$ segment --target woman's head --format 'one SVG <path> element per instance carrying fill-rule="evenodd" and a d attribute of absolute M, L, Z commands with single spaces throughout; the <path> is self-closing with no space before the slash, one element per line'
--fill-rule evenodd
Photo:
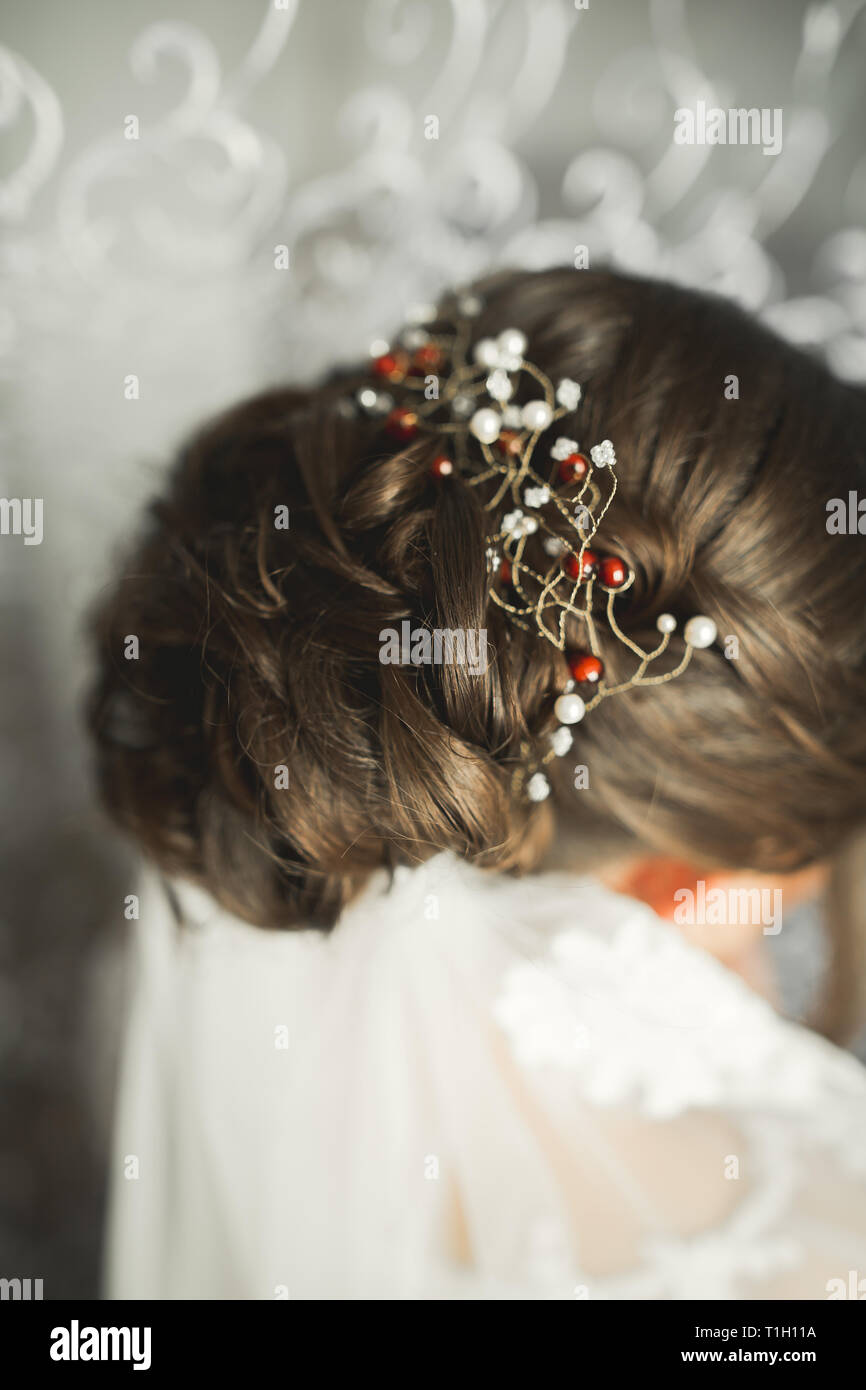
<path fill-rule="evenodd" d="M 367 368 L 312 390 L 276 390 L 231 410 L 184 447 L 122 578 L 96 619 L 103 664 L 91 707 L 103 792 L 115 816 L 166 869 L 198 879 L 237 914 L 266 925 L 330 924 L 370 870 L 449 849 L 491 868 L 529 868 L 539 862 L 555 819 L 579 836 L 687 855 L 708 863 L 783 871 L 825 858 L 866 818 L 866 622 L 866 550 L 860 537 L 827 534 L 827 502 L 866 487 L 866 399 L 720 299 L 606 273 L 564 271 L 500 275 L 480 287 L 479 339 L 516 326 L 529 338 L 527 356 L 551 377 L 583 384 L 578 437 L 615 442 L 619 491 L 601 526 L 605 549 L 625 557 L 636 579 L 617 611 L 621 628 L 644 648 L 654 646 L 659 613 L 710 615 L 721 638 L 673 682 L 605 699 L 576 729 L 573 752 L 555 766 L 554 797 L 539 806 L 527 801 L 513 775 L 531 744 L 556 725 L 551 707 L 570 676 L 562 655 L 537 635 L 515 627 L 490 600 L 485 538 L 491 527 L 478 489 L 430 471 L 436 447 L 422 437 L 402 446 L 339 402 L 367 376 Z M 486 631 L 489 665 L 483 673 L 460 664 L 382 664 L 380 634 L 406 620 L 416 627 Z M 628 677 L 630 653 L 615 643 L 603 652 L 612 677 Z M 589 786 L 574 790 L 574 764 L 584 765 Z M 124 659 L 128 636 L 138 638 L 138 659 Z"/>

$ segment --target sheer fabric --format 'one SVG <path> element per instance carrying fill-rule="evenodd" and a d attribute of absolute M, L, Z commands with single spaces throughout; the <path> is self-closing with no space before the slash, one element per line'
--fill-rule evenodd
<path fill-rule="evenodd" d="M 374 879 L 331 934 L 262 932 L 234 920 L 197 890 L 147 875 L 142 884 L 135 987 L 118 1103 L 107 1280 L 109 1296 L 156 1298 L 504 1298 L 535 1299 L 827 1298 L 866 1268 L 866 1074 L 855 1059 L 780 1017 L 737 978 L 641 906 L 588 880 L 553 874 L 519 881 L 489 876 L 442 855 L 420 868 Z"/>

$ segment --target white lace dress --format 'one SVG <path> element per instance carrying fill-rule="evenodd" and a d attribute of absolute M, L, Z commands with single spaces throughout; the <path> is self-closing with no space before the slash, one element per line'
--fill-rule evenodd
<path fill-rule="evenodd" d="M 390 889 L 377 877 L 332 934 L 263 932 L 235 921 L 194 888 L 172 885 L 186 922 L 179 926 L 159 877 L 143 880 L 134 994 L 118 1102 L 107 1276 L 108 1295 L 127 1298 L 390 1298 L 649 1299 L 846 1297 L 866 1273 L 866 1073 L 856 1060 L 780 1017 L 725 968 L 690 945 L 646 908 L 588 881 L 555 874 L 517 881 L 485 875 L 443 854 L 421 869 L 399 871 Z"/>

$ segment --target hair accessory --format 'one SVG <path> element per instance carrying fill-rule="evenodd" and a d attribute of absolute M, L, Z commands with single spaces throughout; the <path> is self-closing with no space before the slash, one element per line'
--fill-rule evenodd
<path fill-rule="evenodd" d="M 516 327 L 472 343 L 472 321 L 484 308 L 475 294 L 458 296 L 453 317 L 446 320 L 431 306 L 418 311 L 396 347 L 380 341 L 373 345 L 372 374 L 388 391 L 363 386 L 354 397 L 365 413 L 381 421 L 390 437 L 405 444 L 422 434 L 436 435 L 439 450 L 429 471 L 438 480 L 457 473 L 468 486 L 486 488 L 485 509 L 496 520 L 486 540 L 491 600 L 518 626 L 536 633 L 564 654 L 571 677 L 552 707 L 560 726 L 549 736 L 544 754 L 528 757 L 514 777 L 531 801 L 545 800 L 551 789 L 542 767 L 572 747 L 571 727 L 607 697 L 641 686 L 665 684 L 685 671 L 696 648 L 710 647 L 718 635 L 715 623 L 703 614 L 689 618 L 683 629 L 685 652 L 675 669 L 654 675 L 650 667 L 667 650 L 678 621 L 667 612 L 655 620 L 661 640 L 647 652 L 621 630 L 614 608 L 635 579 L 622 557 L 594 549 L 596 535 L 616 492 L 616 452 L 609 438 L 581 451 L 573 420 L 581 402 L 581 385 L 567 377 L 555 383 L 526 357 L 528 338 Z M 637 658 L 629 679 L 608 685 L 597 632 L 602 614 L 609 632 Z M 550 441 L 543 437 L 555 426 L 559 428 Z M 573 643 L 575 621 L 581 636 Z M 397 404 L 398 389 L 408 394 Z"/>

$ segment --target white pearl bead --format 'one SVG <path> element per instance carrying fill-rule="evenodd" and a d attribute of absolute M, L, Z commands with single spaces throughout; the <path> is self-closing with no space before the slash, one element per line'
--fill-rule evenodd
<path fill-rule="evenodd" d="M 507 373 L 501 368 L 495 368 L 486 381 L 486 387 L 489 395 L 499 402 L 506 402 L 513 393 L 514 387 Z"/>
<path fill-rule="evenodd" d="M 532 775 L 527 784 L 527 794 L 530 800 L 534 802 L 540 802 L 548 798 L 551 790 L 550 784 L 546 776 L 541 772 L 537 772 Z"/>
<path fill-rule="evenodd" d="M 552 410 L 544 400 L 533 400 L 524 405 L 522 411 L 522 420 L 525 427 L 534 432 L 546 429 L 552 421 Z"/>
<path fill-rule="evenodd" d="M 688 620 L 684 629 L 684 636 L 688 645 L 697 648 L 707 648 L 717 639 L 717 626 L 709 617 L 702 615 L 696 615 Z"/>
<path fill-rule="evenodd" d="M 669 613 L 661 613 L 656 620 L 656 626 L 659 632 L 666 634 L 671 634 L 676 630 L 677 622 L 675 617 Z"/>
<path fill-rule="evenodd" d="M 485 338 L 476 343 L 473 352 L 474 360 L 480 365 L 491 368 L 497 366 L 499 362 L 500 350 L 496 340 L 489 338 Z"/>
<path fill-rule="evenodd" d="M 500 333 L 497 340 L 498 347 L 502 353 L 508 356 L 522 358 L 527 346 L 527 339 L 525 334 L 518 329 L 510 328 Z"/>
<path fill-rule="evenodd" d="M 575 693 L 568 693 L 558 696 L 554 706 L 554 712 L 561 725 L 572 725 L 581 721 L 586 713 L 586 707 L 582 698 Z"/>
<path fill-rule="evenodd" d="M 559 757 L 564 756 L 570 749 L 573 745 L 573 737 L 570 730 L 566 726 L 561 726 L 550 734 L 550 741 L 554 754 Z"/>
<path fill-rule="evenodd" d="M 501 419 L 497 412 L 491 409 L 484 408 L 475 412 L 469 423 L 469 430 L 480 442 L 488 444 L 493 443 L 499 437 L 501 426 Z"/>
<path fill-rule="evenodd" d="M 401 335 L 401 341 L 404 347 L 412 351 L 426 345 L 430 340 L 430 335 L 426 330 L 419 328 L 407 328 Z"/>
<path fill-rule="evenodd" d="M 378 392 L 371 388 L 362 388 L 357 395 L 357 400 L 365 410 L 372 414 L 379 415 L 387 414 L 394 406 L 393 396 L 386 392 Z"/>

